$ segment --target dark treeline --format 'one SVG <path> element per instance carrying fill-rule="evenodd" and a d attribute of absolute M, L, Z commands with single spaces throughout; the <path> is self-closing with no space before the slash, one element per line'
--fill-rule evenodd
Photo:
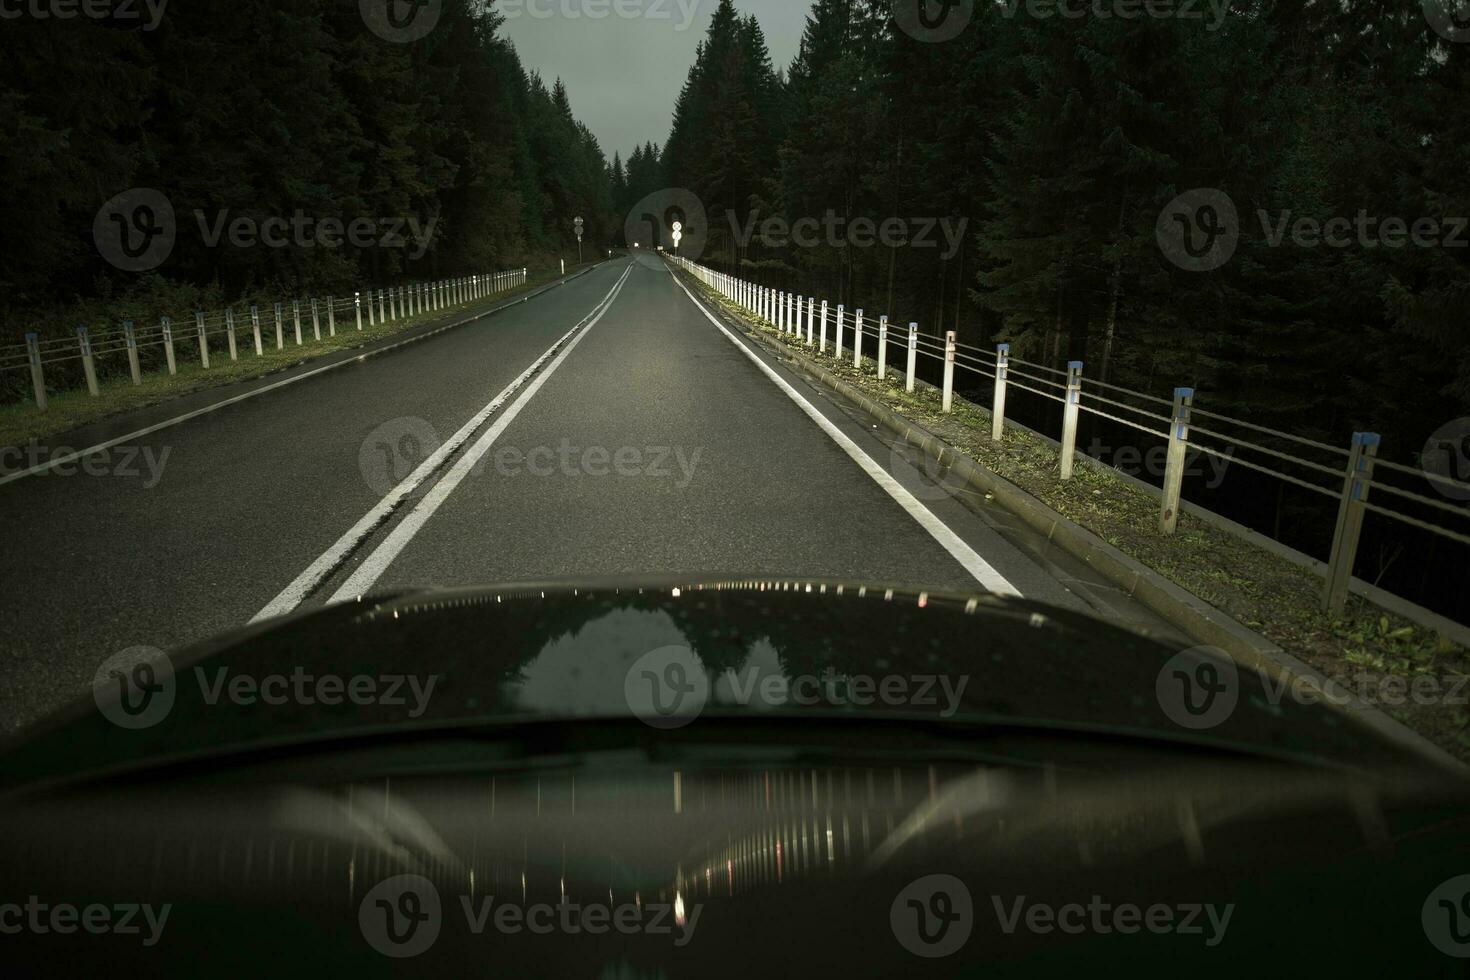
<path fill-rule="evenodd" d="M 0 63 L 0 171 L 10 190 L 0 264 L 0 316 L 13 342 L 45 310 L 115 299 L 161 310 L 232 301 L 244 294 L 297 295 L 348 287 L 485 272 L 576 253 L 572 219 L 582 215 L 592 247 L 611 241 L 612 202 L 607 165 L 591 133 L 575 119 L 560 81 L 548 88 L 497 32 L 501 19 L 484 0 L 445 0 L 435 29 L 412 43 L 392 43 L 368 29 L 356 0 L 194 0 L 169 6 L 154 30 L 88 19 L 5 19 L 5 58 Z M 93 240 L 93 219 L 104 202 L 133 187 L 157 188 L 176 211 L 178 244 L 156 273 L 121 273 L 103 261 Z M 207 248 L 208 232 L 242 217 L 257 222 L 301 214 L 312 220 L 409 222 L 431 234 L 421 255 L 417 246 L 302 245 L 238 247 L 225 238 Z"/>
<path fill-rule="evenodd" d="M 1218 25 L 1207 4 L 1194 5 L 1204 19 L 1037 18 L 1021 4 L 976 0 L 973 22 L 953 41 L 922 43 L 894 25 L 888 0 L 815 0 L 798 56 L 785 75 L 773 69 L 758 25 L 722 0 L 682 93 L 661 163 L 663 183 L 695 191 L 709 209 L 705 262 L 876 313 L 917 320 L 928 333 L 954 328 L 966 344 L 1012 343 L 1014 355 L 1051 364 L 1081 358 L 1091 376 L 1165 395 L 1175 385 L 1194 385 L 1204 405 L 1339 445 L 1354 428 L 1383 432 L 1386 453 L 1406 460 L 1438 426 L 1470 412 L 1470 248 L 1445 245 L 1359 246 L 1357 215 L 1404 220 L 1438 219 L 1441 240 L 1470 209 L 1470 45 L 1450 43 L 1430 27 L 1421 0 L 1236 0 Z M 926 218 L 967 218 L 968 230 L 952 248 L 936 227 L 936 247 L 797 247 L 743 238 L 731 228 L 773 216 L 825 220 L 830 211 L 839 220 L 900 218 L 916 233 Z M 1165 256 L 1155 234 L 1162 209 L 1193 188 L 1220 188 L 1238 209 L 1240 240 L 1232 260 L 1213 272 L 1184 271 Z M 1271 244 L 1283 217 L 1352 220 L 1351 247 L 1302 247 L 1287 236 Z M 619 206 L 639 197 L 630 176 L 620 184 Z"/>

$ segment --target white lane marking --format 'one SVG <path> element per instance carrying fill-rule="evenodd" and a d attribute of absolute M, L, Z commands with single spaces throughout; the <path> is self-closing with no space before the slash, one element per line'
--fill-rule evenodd
<path fill-rule="evenodd" d="M 821 412 L 808 401 L 718 320 L 675 275 L 674 280 L 707 319 L 713 324 L 792 400 L 920 525 L 983 586 L 992 593 L 1021 597 L 1021 592 L 916 498 Z"/>
<path fill-rule="evenodd" d="M 468 475 L 477 468 L 480 460 L 586 335 L 593 329 L 610 308 L 632 269 L 632 265 L 618 282 L 609 300 L 543 371 L 454 464 L 350 576 L 329 600 L 329 604 L 353 600 L 367 592 L 374 585 L 414 536 Z"/>
<path fill-rule="evenodd" d="M 411 474 L 396 486 L 373 508 L 251 619 L 252 623 L 286 614 L 293 610 L 380 524 L 493 414 L 593 317 L 605 312 L 631 270 L 631 266 L 592 311 L 562 336 L 434 453 L 423 461 Z"/>
<path fill-rule="evenodd" d="M 143 437 L 226 407 L 351 363 L 355 363 L 426 339 L 524 303 L 531 299 L 592 271 L 588 269 L 552 283 L 502 305 L 362 353 L 355 357 L 349 357 L 240 394 L 69 454 L 53 458 L 24 470 L 0 476 L 0 486 L 21 479 Z"/>

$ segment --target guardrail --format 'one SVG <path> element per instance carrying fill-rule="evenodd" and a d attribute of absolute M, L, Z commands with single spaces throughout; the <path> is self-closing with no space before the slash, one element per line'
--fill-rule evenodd
<path fill-rule="evenodd" d="M 319 343 L 325 326 L 328 337 L 336 337 L 339 317 L 360 331 L 365 320 L 371 326 L 490 297 L 526 283 L 528 268 L 493 273 L 356 291 L 349 296 L 310 297 L 274 303 L 264 314 L 270 319 L 264 324 L 260 306 L 252 305 L 237 318 L 234 307 L 215 312 L 195 311 L 190 326 L 176 333 L 173 316 L 160 316 L 157 325 L 138 329 L 132 320 L 123 320 L 118 328 L 93 334 L 87 326 L 77 325 L 74 338 L 41 339 L 37 333 L 27 332 L 24 344 L 0 346 L 0 372 L 29 370 L 38 411 L 48 409 L 45 366 L 80 360 L 87 389 L 94 398 L 100 396 L 97 365 L 98 357 L 126 354 L 132 385 L 142 384 L 140 350 L 162 346 L 168 374 L 178 374 L 177 346 L 181 342 L 195 346 L 203 369 L 211 366 L 211 339 L 222 337 L 230 362 L 238 361 L 241 341 L 253 347 L 255 356 L 264 356 L 268 335 L 277 350 L 285 348 L 288 326 L 296 347 L 306 345 L 305 329 Z"/>
<path fill-rule="evenodd" d="M 1084 377 L 1084 362 L 1072 360 L 1064 371 L 1012 357 L 1005 342 L 991 351 L 957 342 L 954 330 L 941 337 L 920 331 L 917 321 L 900 330 L 891 329 L 888 316 L 870 317 L 860 308 L 849 314 L 844 307 L 749 282 L 671 255 L 671 260 L 787 337 L 839 360 L 850 356 L 855 367 L 862 368 L 868 359 L 863 347 L 871 339 L 877 346 L 870 356 L 880 379 L 888 377 L 890 346 L 905 354 L 905 390 L 914 392 L 918 357 L 926 357 L 942 363 L 941 411 L 952 413 L 955 370 L 967 371 L 993 382 L 990 441 L 999 445 L 1004 439 L 1007 393 L 1014 387 L 1057 403 L 1061 411 L 1060 478 L 1065 481 L 1073 477 L 1078 416 L 1084 411 L 1165 441 L 1167 450 L 1158 527 L 1164 535 L 1176 532 L 1187 453 L 1191 449 L 1267 475 L 1337 501 L 1338 511 L 1322 593 L 1322 608 L 1339 615 L 1345 606 L 1365 514 L 1370 512 L 1470 546 L 1470 510 L 1390 483 L 1383 474 L 1421 478 L 1470 498 L 1470 483 L 1379 458 L 1379 434 L 1356 431 L 1347 446 L 1335 446 L 1197 407 L 1193 388 L 1179 387 L 1167 398 Z M 1433 523 L 1369 500 L 1373 490 L 1452 516 L 1463 523 L 1463 531 Z M 1284 441 L 1304 455 L 1297 455 L 1218 430 L 1231 426 Z M 1242 459 L 1211 439 L 1263 456 L 1264 461 Z M 1271 468 L 1271 464 L 1295 466 L 1297 474 Z"/>

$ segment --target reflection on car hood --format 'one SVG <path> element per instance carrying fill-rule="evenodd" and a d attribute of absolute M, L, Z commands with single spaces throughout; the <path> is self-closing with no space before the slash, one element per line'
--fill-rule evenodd
<path fill-rule="evenodd" d="M 100 669 L 94 696 L 12 745 L 4 766 L 9 785 L 206 753 L 245 751 L 372 731 L 514 725 L 588 718 L 638 720 L 669 730 L 688 724 L 692 716 L 918 721 L 956 726 L 996 724 L 1179 741 L 1364 765 L 1402 760 L 1403 754 L 1332 709 L 1273 703 L 1256 677 L 1242 674 L 1236 709 L 1206 731 L 1182 727 L 1161 702 L 1160 674 L 1176 651 L 1130 632 L 1033 602 L 986 595 L 943 594 L 831 581 L 733 579 L 524 585 L 396 595 L 338 605 L 259 625 L 171 655 L 131 651 Z M 685 692 L 684 713 L 661 714 Z"/>

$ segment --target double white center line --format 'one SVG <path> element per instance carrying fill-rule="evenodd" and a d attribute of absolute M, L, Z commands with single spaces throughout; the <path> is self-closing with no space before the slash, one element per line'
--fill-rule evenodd
<path fill-rule="evenodd" d="M 466 441 L 520 389 L 525 389 L 470 448 L 452 466 L 332 596 L 330 602 L 350 600 L 370 589 L 423 525 L 473 469 L 509 425 L 587 333 L 597 324 L 611 307 L 633 268 L 632 263 L 592 312 L 558 340 L 395 488 L 250 620 L 256 622 L 289 613 L 342 564 L 352 552 L 461 447 Z"/>

